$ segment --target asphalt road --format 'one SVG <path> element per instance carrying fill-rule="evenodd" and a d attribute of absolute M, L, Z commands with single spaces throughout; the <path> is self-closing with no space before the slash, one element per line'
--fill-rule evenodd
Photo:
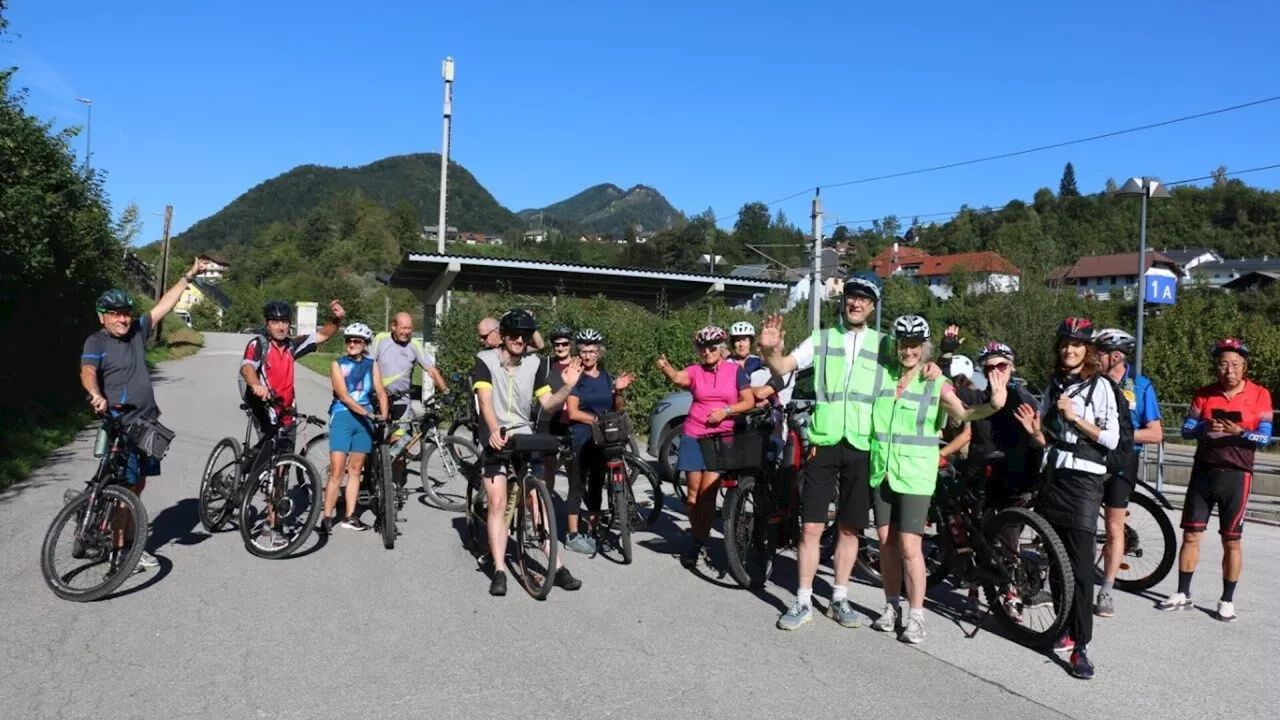
<path fill-rule="evenodd" d="M 338 530 L 328 543 L 301 557 L 270 562 L 250 556 L 234 531 L 210 537 L 200 529 L 195 509 L 200 472 L 214 441 L 244 431 L 234 380 L 244 336 L 208 334 L 201 354 L 161 366 L 156 385 L 164 422 L 178 433 L 161 475 L 144 492 L 159 569 L 133 577 L 117 596 L 91 605 L 60 601 L 45 587 L 38 565 L 39 544 L 64 494 L 92 472 L 92 432 L 83 433 L 29 482 L 0 497 L 0 570 L 5 628 L 0 650 L 0 718 L 522 718 L 982 717 L 987 719 L 1185 717 L 1273 718 L 1280 696 L 1273 659 L 1280 635 L 1280 528 L 1250 524 L 1245 531 L 1245 572 L 1236 597 L 1240 621 L 1226 625 L 1210 617 L 1220 588 L 1220 548 L 1207 542 L 1193 593 L 1201 609 L 1170 615 L 1153 610 L 1153 599 L 1122 595 L 1115 618 L 1097 621 L 1092 653 L 1099 675 L 1091 682 L 1072 679 L 1057 660 L 1006 641 L 987 626 L 971 637 L 973 626 L 927 610 L 925 644 L 911 647 L 868 628 L 844 629 L 822 616 L 794 634 L 774 629 L 777 615 L 792 598 L 791 560 L 782 559 L 773 584 L 760 597 L 683 569 L 672 556 L 683 544 L 678 506 L 642 542 L 632 566 L 567 553 L 567 562 L 585 584 L 576 594 L 554 589 L 547 602 L 534 601 L 513 582 L 506 598 L 494 598 L 459 539 L 460 518 L 411 501 L 396 549 L 384 551 L 376 534 Z M 303 412 L 322 413 L 330 395 L 320 377 L 299 368 L 298 384 Z M 868 611 L 881 605 L 880 590 L 859 583 L 850 598 Z M 1172 591 L 1176 573 L 1156 590 L 1159 596 Z M 824 604 L 829 590 L 821 579 L 815 591 Z"/>

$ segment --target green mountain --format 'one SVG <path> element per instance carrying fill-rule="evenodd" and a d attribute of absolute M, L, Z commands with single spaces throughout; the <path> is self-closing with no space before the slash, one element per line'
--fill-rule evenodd
<path fill-rule="evenodd" d="M 197 252 L 249 244 L 258 233 L 274 222 L 292 223 L 306 218 L 311 211 L 335 195 L 356 191 L 390 211 L 401 199 L 411 204 L 424 225 L 435 225 L 438 211 L 440 156 L 432 152 L 389 157 L 363 166 L 337 168 L 315 165 L 303 165 L 253 187 L 216 213 L 198 222 L 174 239 L 187 250 Z M 462 166 L 451 162 L 449 170 L 447 224 L 463 231 L 498 233 L 525 225 L 521 219 L 502 205 Z"/>
<path fill-rule="evenodd" d="M 536 223 L 541 212 L 543 225 L 573 232 L 581 231 L 623 236 L 629 224 L 638 231 L 658 231 L 674 227 L 682 218 L 682 214 L 673 207 L 660 192 L 648 186 L 637 185 L 625 191 L 615 185 L 606 183 L 594 186 L 569 198 L 540 209 L 535 208 L 523 210 L 518 214 L 528 223 Z"/>

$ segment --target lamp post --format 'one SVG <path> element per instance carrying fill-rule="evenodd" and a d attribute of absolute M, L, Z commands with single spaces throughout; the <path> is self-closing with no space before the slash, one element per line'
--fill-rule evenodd
<path fill-rule="evenodd" d="M 1148 199 L 1167 199 L 1171 196 L 1161 183 L 1151 178 L 1144 177 L 1129 179 L 1122 187 L 1115 192 L 1115 196 L 1127 198 L 1141 197 L 1140 237 L 1138 261 L 1138 292 L 1136 330 L 1136 348 L 1133 373 L 1135 377 L 1142 372 L 1145 306 L 1146 240 L 1147 212 Z"/>
<path fill-rule="evenodd" d="M 700 256 L 700 262 L 709 265 L 711 275 L 715 275 L 715 268 L 717 264 L 724 261 L 724 257 L 713 253 L 709 254 L 704 254 Z M 713 314 L 713 306 L 708 305 L 708 323 L 712 322 Z"/>
<path fill-rule="evenodd" d="M 84 97 L 77 97 L 76 101 L 87 106 L 86 143 L 86 169 L 91 169 L 91 128 L 92 100 Z"/>

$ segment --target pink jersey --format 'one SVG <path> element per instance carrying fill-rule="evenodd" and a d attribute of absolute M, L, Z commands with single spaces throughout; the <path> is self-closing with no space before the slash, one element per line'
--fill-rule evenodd
<path fill-rule="evenodd" d="M 708 416 L 715 410 L 736 404 L 739 400 L 741 390 L 750 387 L 748 377 L 742 365 L 726 360 L 719 362 L 714 369 L 702 364 L 695 364 L 684 368 L 690 379 L 690 390 L 694 399 L 684 425 L 684 435 L 694 438 L 733 433 L 734 424 L 731 419 L 709 427 L 706 422 Z"/>

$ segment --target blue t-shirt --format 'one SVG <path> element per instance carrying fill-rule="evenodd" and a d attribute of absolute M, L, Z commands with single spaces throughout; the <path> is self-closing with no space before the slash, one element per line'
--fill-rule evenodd
<path fill-rule="evenodd" d="M 601 369 L 597 377 L 592 377 L 584 371 L 570 394 L 579 399 L 579 410 L 597 416 L 609 412 L 614 408 L 612 379 L 605 370 Z M 591 441 L 591 428 L 587 423 L 573 422 L 570 427 L 574 445 L 583 445 Z"/>
<path fill-rule="evenodd" d="M 337 359 L 340 371 L 344 378 L 347 391 L 353 401 L 372 412 L 373 374 L 373 359 L 366 355 L 359 360 L 353 360 L 349 355 L 343 355 Z M 335 393 L 330 408 L 331 415 L 340 412 L 351 413 L 350 409 L 339 399 Z"/>
<path fill-rule="evenodd" d="M 1133 366 L 1128 364 L 1121 387 L 1129 404 L 1131 412 L 1131 420 L 1134 430 L 1140 429 L 1150 422 L 1161 420 L 1161 416 L 1156 394 L 1152 383 L 1146 376 L 1140 375 L 1135 378 L 1132 376 Z M 1143 445 L 1135 442 L 1135 449 L 1140 449 Z"/>

